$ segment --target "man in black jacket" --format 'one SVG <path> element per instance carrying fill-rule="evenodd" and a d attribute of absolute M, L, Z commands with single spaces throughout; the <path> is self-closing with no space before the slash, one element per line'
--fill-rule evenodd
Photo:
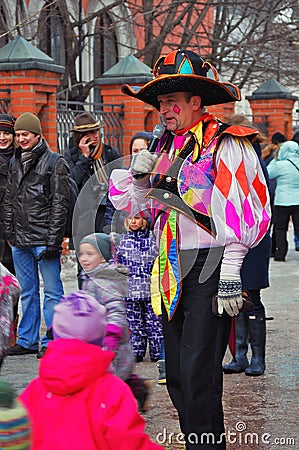
<path fill-rule="evenodd" d="M 61 246 L 65 231 L 70 187 L 69 170 L 64 158 L 58 158 L 51 176 L 47 172 L 49 159 L 51 152 L 42 136 L 41 124 L 37 116 L 31 113 L 24 113 L 16 121 L 14 127 L 18 147 L 10 165 L 7 189 L 4 205 L 4 231 L 6 240 L 11 243 L 16 275 L 21 286 L 22 318 L 19 327 L 17 344 L 8 351 L 7 355 L 21 355 L 31 353 L 36 353 L 38 357 L 42 357 L 47 347 L 48 339 L 45 334 L 42 338 L 39 351 L 39 334 L 41 317 L 40 300 L 39 269 L 43 280 L 44 288 L 44 297 L 43 310 L 45 323 L 47 328 L 51 326 L 54 306 L 59 302 L 63 294 L 63 287 L 60 275 L 61 268 L 60 261 Z"/>

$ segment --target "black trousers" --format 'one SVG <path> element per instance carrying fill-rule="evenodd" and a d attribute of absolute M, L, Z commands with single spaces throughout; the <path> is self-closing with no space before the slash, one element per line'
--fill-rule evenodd
<path fill-rule="evenodd" d="M 284 259 L 286 256 L 288 249 L 287 232 L 290 219 L 292 217 L 293 225 L 297 235 L 299 235 L 299 205 L 294 206 L 275 206 L 274 208 L 275 226 L 276 246 L 275 258 Z"/>
<path fill-rule="evenodd" d="M 182 281 L 182 295 L 176 311 L 171 321 L 167 320 L 165 309 L 163 311 L 163 323 L 166 357 L 166 366 L 167 388 L 172 401 L 178 412 L 181 429 L 185 435 L 186 449 L 225 449 L 224 422 L 222 404 L 222 388 L 223 384 L 222 371 L 222 361 L 227 344 L 231 321 L 229 316 L 217 317 L 212 314 L 211 304 L 213 295 L 217 292 L 219 278 L 222 249 L 208 250 L 209 249 L 200 250 L 192 263 L 192 268 Z M 181 261 L 183 270 L 189 257 L 188 253 L 181 251 Z M 199 281 L 199 276 L 204 270 L 207 275 L 202 278 L 206 279 Z"/>

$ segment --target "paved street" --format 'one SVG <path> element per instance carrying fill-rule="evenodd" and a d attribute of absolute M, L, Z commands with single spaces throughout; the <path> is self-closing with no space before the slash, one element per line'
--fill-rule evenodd
<path fill-rule="evenodd" d="M 298 328 L 299 280 L 299 252 L 295 252 L 291 231 L 289 235 L 290 248 L 286 263 L 270 261 L 270 277 L 271 287 L 261 292 L 268 318 L 274 320 L 267 320 L 267 367 L 265 375 L 258 377 L 248 377 L 243 374 L 224 375 L 224 405 L 228 445 L 228 449 L 257 449 L 261 450 L 274 449 L 299 449 L 298 418 L 299 411 L 298 392 L 298 360 L 299 337 Z M 167 449 L 183 449 L 184 445 L 180 443 L 179 429 L 176 412 L 170 403 L 165 386 L 157 385 L 158 372 L 155 364 L 147 358 L 144 362 L 136 364 L 136 371 L 143 376 L 155 380 L 150 403 L 152 408 L 144 416 L 147 421 L 147 430 L 153 439 L 157 439 Z M 34 355 L 18 357 L 7 357 L 4 363 L 2 376 L 12 382 L 19 393 L 37 373 L 39 363 Z M 63 278 L 66 293 L 76 288 L 76 266 L 68 260 L 63 266 Z M 225 361 L 231 358 L 227 352 Z"/>

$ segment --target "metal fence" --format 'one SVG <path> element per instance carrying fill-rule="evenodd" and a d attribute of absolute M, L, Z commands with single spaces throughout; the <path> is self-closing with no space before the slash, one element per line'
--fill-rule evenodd
<path fill-rule="evenodd" d="M 267 137 L 269 138 L 268 133 L 269 126 L 268 115 L 264 115 L 266 116 L 255 116 L 250 119 L 252 122 L 258 129 L 262 133 Z"/>
<path fill-rule="evenodd" d="M 7 113 L 9 108 L 10 99 L 10 95 L 11 91 L 9 88 L 3 88 L 5 89 L 0 89 L 0 113 Z"/>
<path fill-rule="evenodd" d="M 57 101 L 57 122 L 58 144 L 59 153 L 63 154 L 65 150 L 69 148 L 70 140 L 72 136 L 70 132 L 74 125 L 75 117 L 84 111 L 90 112 L 96 120 L 103 123 L 103 136 L 104 142 L 117 149 L 120 155 L 123 156 L 123 132 L 122 119 L 124 115 L 124 104 L 112 105 L 99 103 L 75 102 Z"/>

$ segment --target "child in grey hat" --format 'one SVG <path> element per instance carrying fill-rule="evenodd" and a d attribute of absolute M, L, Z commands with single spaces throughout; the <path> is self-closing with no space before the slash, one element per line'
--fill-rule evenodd
<path fill-rule="evenodd" d="M 115 374 L 129 384 L 139 404 L 141 410 L 144 411 L 148 409 L 147 400 L 151 384 L 149 380 L 144 380 L 140 378 L 132 373 L 135 361 L 129 337 L 129 333 L 125 303 L 123 298 L 127 296 L 128 288 L 128 277 L 129 269 L 122 265 L 115 263 L 113 259 L 115 252 L 115 245 L 120 236 L 115 233 L 108 235 L 104 233 L 96 233 L 85 236 L 81 241 L 79 248 L 79 261 L 83 269 L 82 278 L 82 290 L 95 297 L 99 303 L 105 306 L 107 313 L 107 319 L 106 336 L 104 342 L 104 348 L 109 350 L 115 352 L 115 357 L 112 363 L 112 367 Z"/>

